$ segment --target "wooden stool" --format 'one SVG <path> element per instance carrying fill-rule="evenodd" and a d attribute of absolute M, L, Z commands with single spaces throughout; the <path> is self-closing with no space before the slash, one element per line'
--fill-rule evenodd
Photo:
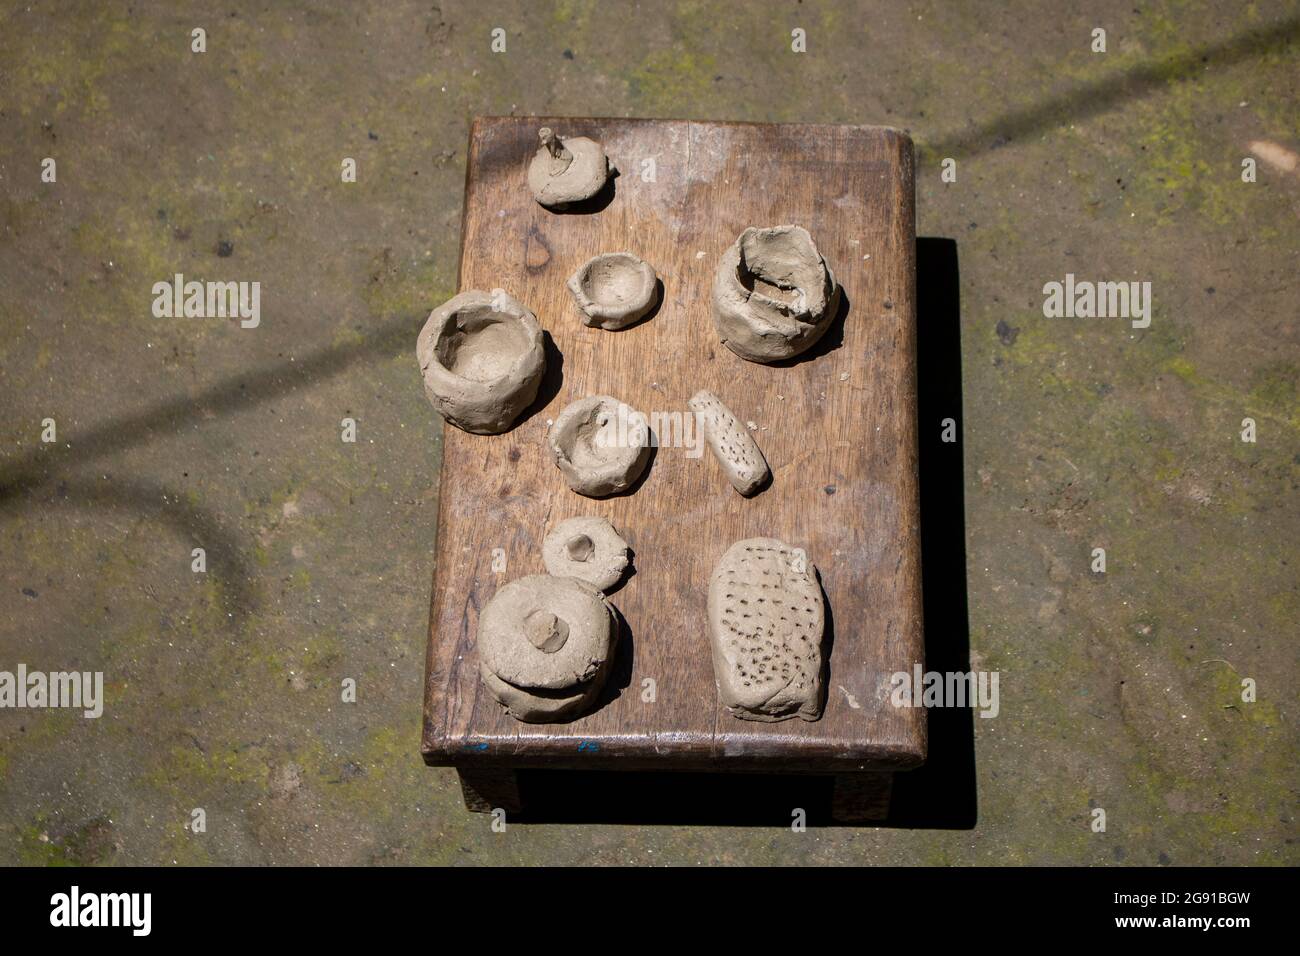
<path fill-rule="evenodd" d="M 907 135 L 885 128 L 511 117 L 475 120 L 470 134 L 459 288 L 504 289 L 534 311 L 553 341 L 546 380 L 534 408 L 505 435 L 480 436 L 445 427 L 422 749 L 427 764 L 457 767 L 469 809 L 522 808 L 516 771 L 525 768 L 746 772 L 762 788 L 762 773 L 834 775 L 833 815 L 844 821 L 879 819 L 887 809 L 892 772 L 921 765 L 926 755 L 925 711 L 891 703 L 891 677 L 922 660 L 917 461 L 913 152 Z M 478 611 L 500 585 L 522 575 L 544 573 L 540 545 L 549 526 L 577 514 L 607 517 L 633 548 L 636 573 L 610 598 L 626 622 L 610 683 L 596 708 L 570 724 L 523 724 L 508 716 L 480 683 L 475 643 Z M 821 720 L 762 723 L 735 719 L 717 703 L 705 607 L 710 574 L 724 551 L 738 539 L 767 535 L 805 549 L 820 571 L 827 600 L 828 697 Z M 584 395 L 609 393 L 645 413 L 681 411 L 700 387 L 714 391 L 753 431 L 773 471 L 773 484 L 750 500 L 735 494 L 708 453 L 696 458 L 680 447 L 658 447 L 644 483 L 633 494 L 595 501 L 572 493 L 544 449 L 547 424 L 565 404 Z M 721 344 L 710 315 L 710 291 L 718 257 L 746 227 L 789 224 L 807 227 L 846 294 L 842 314 L 809 353 L 776 366 L 747 363 Z M 664 283 L 663 303 L 650 319 L 612 333 L 584 327 L 564 282 L 588 257 L 608 251 L 630 251 L 653 265 Z M 525 178 L 541 126 L 600 141 L 619 172 L 611 193 L 581 212 L 556 214 L 535 203 Z"/>

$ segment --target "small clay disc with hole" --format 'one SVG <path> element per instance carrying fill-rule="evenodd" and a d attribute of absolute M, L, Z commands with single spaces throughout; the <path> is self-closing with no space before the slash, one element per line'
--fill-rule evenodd
<path fill-rule="evenodd" d="M 612 525 L 603 517 L 587 516 L 571 518 L 559 523 L 546 535 L 542 545 L 542 557 L 548 572 L 556 577 L 576 577 L 604 591 L 608 591 L 619 581 L 628 565 L 628 546 Z"/>

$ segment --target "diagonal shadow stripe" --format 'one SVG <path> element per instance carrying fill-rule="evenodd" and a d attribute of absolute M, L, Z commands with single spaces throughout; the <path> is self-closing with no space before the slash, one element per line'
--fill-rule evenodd
<path fill-rule="evenodd" d="M 409 315 L 385 322 L 361 342 L 346 346 L 322 348 L 302 359 L 279 364 L 223 380 L 193 396 L 178 397 L 133 414 L 97 425 L 85 432 L 73 435 L 66 444 L 38 448 L 0 469 L 0 510 L 75 464 L 82 464 L 156 438 L 172 435 L 207 409 L 220 413 L 242 409 L 336 376 L 356 363 L 412 351 L 420 320 Z"/>
<path fill-rule="evenodd" d="M 1300 36 L 1300 17 L 1293 17 L 1235 35 L 1220 42 L 1161 58 L 1022 109 L 1010 112 L 966 132 L 959 132 L 929 143 L 919 136 L 927 155 L 958 158 L 997 148 L 1007 142 L 1108 111 L 1128 100 L 1142 97 L 1172 82 L 1189 78 L 1210 66 L 1223 67 L 1271 52 L 1284 50 Z"/>
<path fill-rule="evenodd" d="M 238 626 L 254 608 L 256 603 L 254 576 L 236 537 L 226 532 L 215 516 L 209 510 L 186 503 L 182 495 L 154 481 L 115 477 L 111 482 L 90 478 L 70 478 L 60 483 L 57 493 L 50 494 L 44 503 L 52 507 L 89 508 L 112 512 L 131 512 L 172 530 L 181 544 L 177 549 L 176 560 L 189 567 L 191 547 L 203 547 L 206 553 L 207 572 L 218 584 L 217 597 L 231 624 Z"/>

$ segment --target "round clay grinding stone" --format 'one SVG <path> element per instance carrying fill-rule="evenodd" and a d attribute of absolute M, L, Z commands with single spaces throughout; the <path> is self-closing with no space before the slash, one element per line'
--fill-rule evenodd
<path fill-rule="evenodd" d="M 599 590 L 578 579 L 535 575 L 514 580 L 497 591 L 480 612 L 476 642 L 481 664 L 504 681 L 519 688 L 563 691 L 592 680 L 608 657 L 615 637 L 615 615 Z"/>
<path fill-rule="evenodd" d="M 559 523 L 546 536 L 542 545 L 542 557 L 548 572 L 553 576 L 578 578 L 606 592 L 619 581 L 628 565 L 628 546 L 611 524 L 602 516 L 572 517 Z"/>
<path fill-rule="evenodd" d="M 651 451 L 648 426 L 642 417 L 623 402 L 605 394 L 577 400 L 566 407 L 555 420 L 548 432 L 547 438 L 553 457 L 573 491 L 589 497 L 604 497 L 624 491 L 638 479 L 648 463 Z"/>
<path fill-rule="evenodd" d="M 542 330 L 534 313 L 500 289 L 490 293 L 471 289 L 452 298 L 431 313 L 417 339 L 417 355 L 428 399 L 448 422 L 468 432 L 493 435 L 505 431 L 535 398 L 545 370 L 545 355 Z"/>
<path fill-rule="evenodd" d="M 596 697 L 603 686 L 609 667 L 608 663 L 587 683 L 565 691 L 540 691 L 521 688 L 504 681 L 481 664 L 480 677 L 492 696 L 517 720 L 534 723 L 564 721 L 580 715 Z"/>
<path fill-rule="evenodd" d="M 563 208 L 573 203 L 581 202 L 594 196 L 604 187 L 609 175 L 609 161 L 600 144 L 586 137 L 571 137 L 556 141 L 572 158 L 567 162 L 553 156 L 544 141 L 538 149 L 528 168 L 528 183 L 538 203 L 549 208 Z"/>
<path fill-rule="evenodd" d="M 638 321 L 653 309 L 658 300 L 658 278 L 653 268 L 637 256 L 627 252 L 603 253 L 587 261 L 568 279 L 567 284 L 587 326 L 611 330 L 622 329 Z"/>
<path fill-rule="evenodd" d="M 765 228 L 747 228 L 721 258 L 714 278 L 712 301 L 715 324 L 724 344 L 743 359 L 766 364 L 791 358 L 809 349 L 824 333 L 840 307 L 840 291 L 831 272 L 806 229 L 792 224 Z"/>

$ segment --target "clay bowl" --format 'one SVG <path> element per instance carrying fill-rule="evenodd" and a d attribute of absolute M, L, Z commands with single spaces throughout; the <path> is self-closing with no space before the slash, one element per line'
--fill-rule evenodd
<path fill-rule="evenodd" d="M 579 516 L 562 521 L 546 534 L 542 544 L 542 558 L 548 573 L 556 577 L 575 577 L 603 591 L 609 591 L 621 580 L 629 564 L 629 547 L 617 531 L 605 518 L 597 516 Z"/>
<path fill-rule="evenodd" d="M 604 253 L 590 259 L 570 277 L 567 283 L 586 325 L 611 330 L 622 329 L 636 322 L 650 312 L 658 301 L 658 279 L 654 269 L 638 257 L 627 252 Z"/>
<path fill-rule="evenodd" d="M 417 340 L 417 354 L 428 399 L 447 421 L 468 432 L 493 435 L 505 431 L 535 398 L 545 370 L 545 356 L 542 331 L 534 314 L 512 297 L 497 289 L 494 294 L 473 290 L 456 296 L 432 312 Z"/>
<path fill-rule="evenodd" d="M 552 455 L 572 490 L 588 497 L 604 497 L 624 492 L 635 483 L 644 471 L 651 457 L 651 446 L 648 426 L 643 417 L 616 398 L 598 395 L 581 399 L 568 405 L 555 420 L 547 436 Z"/>

